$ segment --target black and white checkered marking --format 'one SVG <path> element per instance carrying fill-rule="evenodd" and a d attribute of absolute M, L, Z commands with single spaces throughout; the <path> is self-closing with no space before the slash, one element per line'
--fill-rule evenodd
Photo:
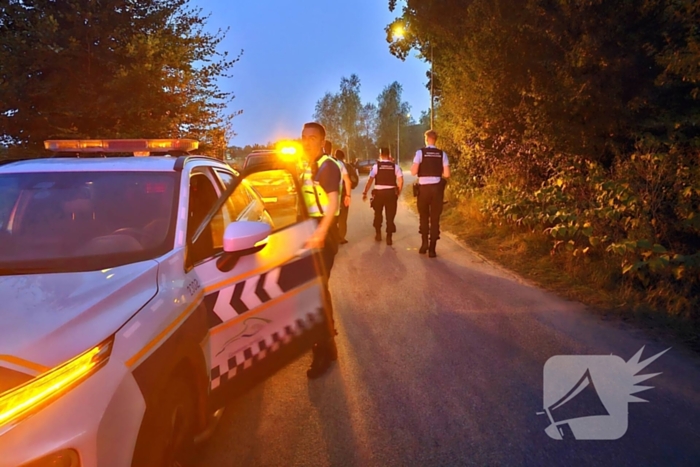
<path fill-rule="evenodd" d="M 308 256 L 272 269 L 261 275 L 256 275 L 212 293 L 205 300 L 209 315 L 210 326 L 215 327 L 281 296 L 290 291 L 316 278 L 317 276 L 312 257 Z"/>
<path fill-rule="evenodd" d="M 249 347 L 230 356 L 223 354 L 212 363 L 213 367 L 211 370 L 211 390 L 216 389 L 223 384 L 239 375 L 255 363 L 263 359 L 269 354 L 276 351 L 320 322 L 320 314 L 308 314 L 306 319 L 299 319 L 292 325 L 288 325 L 283 328 L 279 332 L 275 332 L 270 336 L 255 343 Z M 318 313 L 322 313 L 321 309 Z"/>

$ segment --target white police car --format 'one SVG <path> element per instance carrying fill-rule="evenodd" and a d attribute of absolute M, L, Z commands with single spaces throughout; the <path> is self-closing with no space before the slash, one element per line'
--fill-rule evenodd
<path fill-rule="evenodd" d="M 295 206 L 264 205 L 249 181 L 276 177 L 287 182 L 291 193 L 300 193 L 297 178 L 289 176 L 284 165 L 267 164 L 242 175 L 215 159 L 200 156 L 158 157 L 82 157 L 89 153 L 132 152 L 136 155 L 155 151 L 179 154 L 197 149 L 196 140 L 86 140 L 46 142 L 47 149 L 75 153 L 70 157 L 57 157 L 0 163 L 0 467 L 62 467 L 183 465 L 195 442 L 206 437 L 226 402 L 306 351 L 329 331 L 319 254 L 301 249 L 316 225 L 308 216 L 300 195 Z"/>

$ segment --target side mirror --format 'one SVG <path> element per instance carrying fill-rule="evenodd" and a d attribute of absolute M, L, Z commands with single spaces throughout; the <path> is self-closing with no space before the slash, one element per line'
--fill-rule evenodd
<path fill-rule="evenodd" d="M 272 229 L 268 224 L 260 222 L 240 221 L 230 223 L 226 228 L 224 233 L 223 244 L 224 253 L 217 262 L 218 269 L 224 272 L 229 272 L 233 268 L 241 257 L 254 254 L 260 251 L 267 245 L 268 239 Z"/>

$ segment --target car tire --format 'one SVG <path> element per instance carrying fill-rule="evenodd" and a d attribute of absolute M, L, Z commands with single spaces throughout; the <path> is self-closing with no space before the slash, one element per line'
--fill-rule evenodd
<path fill-rule="evenodd" d="M 183 376 L 174 376 L 165 387 L 164 394 L 153 415 L 152 425 L 153 429 L 150 433 L 149 466 L 176 467 L 187 467 L 191 465 L 194 449 L 195 425 L 196 415 L 195 398 L 193 388 Z"/>

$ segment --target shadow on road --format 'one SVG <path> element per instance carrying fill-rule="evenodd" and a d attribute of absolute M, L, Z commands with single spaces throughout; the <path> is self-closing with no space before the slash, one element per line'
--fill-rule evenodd
<path fill-rule="evenodd" d="M 373 395 L 379 418 L 378 432 L 390 432 L 390 444 L 403 447 L 389 465 L 694 465 L 700 457 L 700 446 L 691 444 L 688 433 L 698 434 L 698 418 L 678 415 L 699 414 L 697 395 L 687 403 L 677 392 L 671 378 L 683 379 L 683 375 L 673 373 L 661 360 L 649 372 L 663 371 L 670 376 L 647 395 L 652 404 L 630 404 L 630 425 L 627 435 L 618 441 L 565 443 L 551 440 L 544 432 L 549 420 L 535 413 L 542 410 L 542 375 L 544 364 L 550 356 L 613 353 L 628 359 L 640 348 L 637 340 L 611 339 L 595 319 L 582 319 L 583 309 L 552 297 L 546 298 L 541 291 L 509 279 L 482 273 L 444 257 L 439 260 L 420 261 L 410 269 L 415 276 L 414 289 L 400 289 L 385 297 L 380 295 L 360 310 L 343 310 L 340 322 L 356 357 L 360 360 L 358 377 L 366 386 L 366 392 Z M 371 261 L 374 248 L 363 252 L 362 261 L 371 263 L 382 277 L 391 276 L 392 271 L 406 271 L 402 261 L 390 261 L 393 254 L 388 248 L 381 252 L 382 261 Z M 368 296 L 371 289 L 383 289 L 376 281 L 366 280 L 356 287 L 357 296 Z M 654 344 L 646 349 L 645 357 L 664 348 Z"/>

